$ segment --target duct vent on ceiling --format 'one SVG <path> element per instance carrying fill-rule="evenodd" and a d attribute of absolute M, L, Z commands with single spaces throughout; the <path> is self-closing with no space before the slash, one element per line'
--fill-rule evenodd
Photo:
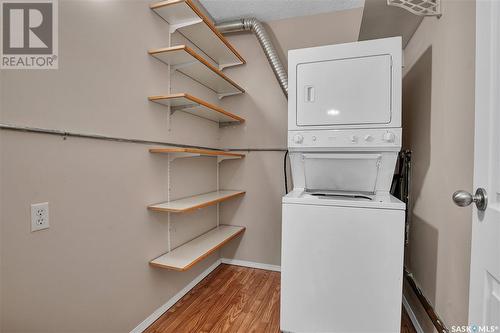
<path fill-rule="evenodd" d="M 441 15 L 440 0 L 387 0 L 387 4 L 390 6 L 394 6 L 403 8 L 412 13 L 416 15 L 423 16 L 436 16 L 439 18 Z"/>

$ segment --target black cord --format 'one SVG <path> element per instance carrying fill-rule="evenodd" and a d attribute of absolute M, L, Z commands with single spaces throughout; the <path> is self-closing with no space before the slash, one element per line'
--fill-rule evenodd
<path fill-rule="evenodd" d="M 284 174 L 285 194 L 289 193 L 288 192 L 288 188 L 287 173 L 287 162 L 288 150 L 287 150 L 284 156 L 284 164 L 283 162 Z"/>

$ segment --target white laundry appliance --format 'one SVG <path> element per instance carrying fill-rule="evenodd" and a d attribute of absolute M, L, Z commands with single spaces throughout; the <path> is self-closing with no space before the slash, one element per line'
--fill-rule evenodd
<path fill-rule="evenodd" d="M 288 146 L 292 169 L 293 189 L 282 201 L 281 330 L 286 332 L 391 333 L 400 331 L 402 292 L 405 210 L 405 204 L 389 194 L 402 137 L 401 122 L 401 37 L 294 50 L 289 52 Z"/>

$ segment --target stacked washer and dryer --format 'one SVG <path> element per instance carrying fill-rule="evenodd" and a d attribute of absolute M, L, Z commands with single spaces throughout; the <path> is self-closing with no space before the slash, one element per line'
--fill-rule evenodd
<path fill-rule="evenodd" d="M 400 37 L 294 50 L 289 52 L 288 144 L 294 189 L 282 199 L 282 212 L 281 330 L 286 332 L 389 333 L 400 331 L 405 215 L 405 204 L 389 194 L 402 137 L 401 120 L 401 90 L 402 46 Z"/>

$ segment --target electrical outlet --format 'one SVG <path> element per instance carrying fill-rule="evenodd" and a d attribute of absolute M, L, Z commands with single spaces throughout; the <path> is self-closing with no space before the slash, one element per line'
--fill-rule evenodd
<path fill-rule="evenodd" d="M 31 204 L 31 230 L 32 232 L 41 230 L 49 228 L 49 202 L 43 203 Z"/>

